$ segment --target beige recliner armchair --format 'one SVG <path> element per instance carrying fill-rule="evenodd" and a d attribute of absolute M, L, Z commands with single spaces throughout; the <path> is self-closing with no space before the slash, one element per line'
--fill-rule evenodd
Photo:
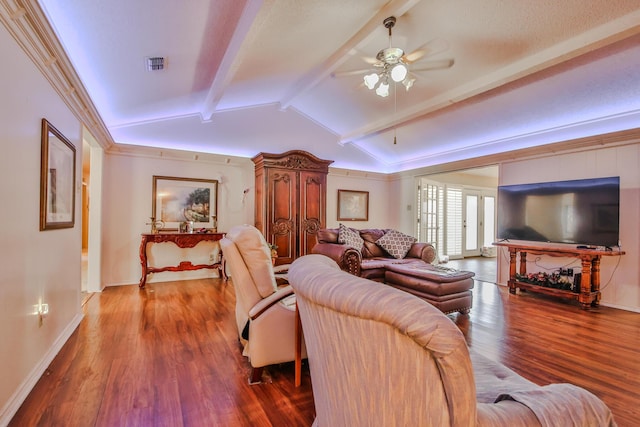
<path fill-rule="evenodd" d="M 289 271 L 289 281 L 295 290 L 307 347 L 316 413 L 315 426 L 466 426 L 516 427 L 521 426 L 615 426 L 611 413 L 602 401 L 585 389 L 569 384 L 536 385 L 504 366 L 469 350 L 461 332 L 449 318 L 430 304 L 408 293 L 341 271 L 336 262 L 322 255 L 306 255 L 293 262 Z"/>
<path fill-rule="evenodd" d="M 295 296 L 290 285 L 278 288 L 270 251 L 266 241 L 260 231 L 251 225 L 242 225 L 231 228 L 220 242 L 225 261 L 229 269 L 236 296 L 236 321 L 240 340 L 244 346 L 243 355 L 247 356 L 251 366 L 250 383 L 260 383 L 264 366 L 293 361 L 295 357 Z M 302 358 L 307 357 L 303 342 L 302 349 Z M 289 266 L 278 266 L 275 270 L 280 271 Z"/>

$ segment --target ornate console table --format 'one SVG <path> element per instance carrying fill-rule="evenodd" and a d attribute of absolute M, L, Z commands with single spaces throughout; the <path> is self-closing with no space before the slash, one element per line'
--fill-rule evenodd
<path fill-rule="evenodd" d="M 559 246 L 539 246 L 506 242 L 498 242 L 493 245 L 507 247 L 510 255 L 510 277 L 508 283 L 510 293 L 515 294 L 518 288 L 530 291 L 578 301 L 584 309 L 598 306 L 601 297 L 600 288 L 600 262 L 602 256 L 620 256 L 626 253 L 622 251 L 617 251 L 593 249 L 583 249 Z M 546 255 L 556 257 L 576 257 L 580 259 L 582 267 L 581 272 L 579 291 L 575 292 L 568 290 L 558 289 L 525 282 L 518 280 L 518 276 L 522 277 L 527 275 L 526 267 L 527 253 Z M 516 269 L 516 260 L 519 253 L 519 270 Z"/>
<path fill-rule="evenodd" d="M 149 267 L 147 257 L 147 245 L 150 243 L 158 243 L 171 242 L 181 248 L 192 248 L 202 241 L 216 241 L 220 240 L 224 237 L 224 233 L 158 233 L 154 234 L 141 234 L 141 241 L 139 253 L 142 269 L 142 276 L 139 285 L 140 289 L 145 287 L 148 274 L 169 271 L 188 271 L 202 269 L 218 269 L 222 277 L 226 279 L 224 268 L 224 262 L 222 258 L 219 261 L 212 264 L 202 264 L 194 265 L 189 261 L 182 261 L 176 266 L 154 267 Z"/>

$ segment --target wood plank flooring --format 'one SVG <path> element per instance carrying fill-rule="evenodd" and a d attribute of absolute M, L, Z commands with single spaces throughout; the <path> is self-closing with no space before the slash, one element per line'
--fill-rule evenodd
<path fill-rule="evenodd" d="M 232 282 L 208 279 L 150 284 L 141 292 L 136 285 L 109 288 L 89 299 L 84 306 L 86 316 L 32 391 L 9 425 L 16 426 L 310 426 L 315 417 L 309 370 L 304 366 L 301 387 L 295 389 L 292 363 L 267 368 L 264 384 L 250 386 L 247 382 L 249 369 L 238 344 L 234 318 L 234 294 Z M 635 426 L 640 418 L 640 314 L 605 308 L 585 312 L 573 304 L 533 294 L 509 295 L 506 288 L 483 282 L 476 282 L 473 308 L 469 316 L 450 315 L 465 335 L 469 344 L 488 357 L 498 360 L 537 383 L 570 382 L 586 388 L 604 400 L 612 410 L 620 427 Z"/>

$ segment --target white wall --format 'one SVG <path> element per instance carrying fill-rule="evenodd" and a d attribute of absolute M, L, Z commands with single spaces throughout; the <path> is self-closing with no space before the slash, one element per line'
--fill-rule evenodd
<path fill-rule="evenodd" d="M 0 158 L 0 240 L 0 337 L 2 341 L 0 349 L 0 426 L 7 423 L 81 319 L 80 294 L 81 272 L 81 217 L 80 213 L 82 144 L 80 124 L 44 77 L 11 37 L 4 26 L 0 26 L 0 49 L 3 66 L 0 90 L 2 97 L 0 104 L 0 143 L 2 154 Z M 75 228 L 39 231 L 41 118 L 47 119 L 76 146 L 76 181 Z M 40 302 L 49 304 L 49 313 L 40 327 L 33 306 Z"/>
<path fill-rule="evenodd" d="M 369 228 L 396 228 L 398 224 L 391 219 L 396 208 L 390 204 L 388 199 L 389 191 L 388 177 L 382 174 L 361 172 L 330 168 L 327 180 L 327 203 L 326 224 L 327 228 L 337 228 L 340 222 L 344 223 L 346 226 L 358 229 Z M 369 191 L 369 221 L 338 221 L 337 202 L 338 190 Z"/>
<path fill-rule="evenodd" d="M 620 204 L 620 231 L 622 248 L 627 253 L 620 257 L 603 257 L 601 263 L 601 277 L 602 305 L 636 311 L 640 311 L 640 266 L 638 262 L 640 254 L 640 228 L 638 220 L 640 216 L 640 142 L 630 145 L 563 154 L 555 153 L 547 157 L 503 163 L 500 168 L 500 185 L 505 185 L 545 181 L 552 181 L 613 176 L 620 176 L 621 185 Z M 502 248 L 498 260 L 499 275 L 498 279 L 501 284 L 507 284 L 509 263 L 506 249 Z M 544 257 L 540 262 L 549 265 L 566 262 L 561 258 Z"/>
<path fill-rule="evenodd" d="M 397 176 L 390 182 L 390 189 L 388 195 L 388 199 L 389 209 L 391 210 L 390 221 L 395 224 L 394 228 L 409 235 L 416 236 L 416 226 L 417 220 L 416 216 L 417 186 L 415 176 L 403 175 Z"/>
<path fill-rule="evenodd" d="M 235 225 L 254 222 L 254 164 L 248 159 L 210 155 L 197 155 L 198 159 L 183 159 L 169 150 L 153 151 L 139 149 L 140 154 L 124 153 L 108 153 L 105 157 L 105 167 L 103 201 L 103 239 L 102 278 L 103 286 L 134 284 L 140 282 L 141 268 L 139 254 L 140 234 L 150 232 L 149 220 L 152 210 L 152 183 L 154 175 L 189 178 L 218 180 L 218 230 L 222 232 Z M 149 245 L 149 264 L 157 266 L 176 265 L 176 259 L 187 259 L 196 264 L 209 263 L 209 254 L 217 248 L 217 243 L 203 242 L 192 249 L 181 249 L 170 243 Z M 188 272 L 164 272 L 150 275 L 147 283 L 217 276 L 217 272 L 205 269 Z M 244 189 L 250 189 L 245 196 Z"/>

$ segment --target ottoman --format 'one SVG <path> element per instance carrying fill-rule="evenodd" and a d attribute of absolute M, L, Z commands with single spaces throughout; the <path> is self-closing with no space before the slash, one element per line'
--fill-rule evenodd
<path fill-rule="evenodd" d="M 385 279 L 386 284 L 415 295 L 427 301 L 446 314 L 457 311 L 466 315 L 472 307 L 472 295 L 471 290 L 474 285 L 473 277 L 475 273 L 467 271 L 462 271 L 426 264 L 414 265 L 393 264 L 386 266 Z"/>

